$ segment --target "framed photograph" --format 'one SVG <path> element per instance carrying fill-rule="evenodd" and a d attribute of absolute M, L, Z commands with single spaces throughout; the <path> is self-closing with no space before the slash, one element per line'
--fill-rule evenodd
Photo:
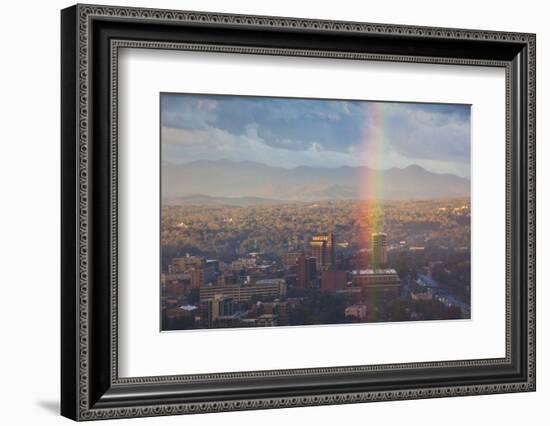
<path fill-rule="evenodd" d="M 84 5 L 77 5 L 61 11 L 62 85 L 62 340 L 61 413 L 74 421 L 529 391 L 535 391 L 535 34 Z"/>

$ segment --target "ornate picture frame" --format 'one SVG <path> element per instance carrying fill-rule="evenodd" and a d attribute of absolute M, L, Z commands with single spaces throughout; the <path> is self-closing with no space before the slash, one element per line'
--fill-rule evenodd
<path fill-rule="evenodd" d="M 77 5 L 61 11 L 62 87 L 61 157 L 62 163 L 62 267 L 61 300 L 62 339 L 61 414 L 74 420 L 86 420 L 290 407 L 530 391 L 535 391 L 535 34 L 270 17 L 88 5 Z M 118 53 L 121 48 L 181 50 L 358 60 L 496 67 L 506 70 L 506 230 L 506 311 L 506 356 L 502 358 L 314 368 L 141 377 L 119 377 L 117 293 L 118 225 L 117 145 L 118 89 Z"/>

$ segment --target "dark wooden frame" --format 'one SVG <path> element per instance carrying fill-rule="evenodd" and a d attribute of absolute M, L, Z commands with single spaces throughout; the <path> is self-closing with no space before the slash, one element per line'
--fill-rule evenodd
<path fill-rule="evenodd" d="M 525 391 L 535 391 L 535 35 L 529 34 L 236 15 L 81 5 L 76 5 L 61 12 L 62 41 L 62 108 L 61 129 L 62 190 L 61 387 L 61 414 L 76 420 L 268 408 Z M 119 378 L 117 364 L 117 289 L 116 285 L 117 233 L 116 111 L 117 53 L 119 47 L 209 50 L 264 54 L 328 57 L 355 60 L 378 60 L 494 66 L 506 68 L 507 138 L 507 232 L 507 349 L 506 358 L 374 366 L 352 366 L 188 376 Z"/>

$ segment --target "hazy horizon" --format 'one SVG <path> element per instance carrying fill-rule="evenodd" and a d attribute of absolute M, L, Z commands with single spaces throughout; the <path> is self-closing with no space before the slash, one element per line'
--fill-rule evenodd
<path fill-rule="evenodd" d="M 404 168 L 393 168 L 386 170 L 375 170 L 364 166 L 352 167 L 348 166 L 328 168 L 305 166 L 288 169 L 270 166 L 258 162 L 225 160 L 197 160 L 184 164 L 164 163 L 162 170 L 162 198 L 164 203 L 173 204 L 177 200 L 209 203 L 213 201 L 205 198 L 217 198 L 216 203 L 240 199 L 246 204 L 251 204 L 250 199 L 256 198 L 258 202 L 272 201 L 297 202 L 308 202 L 334 200 L 401 200 L 459 198 L 470 197 L 470 180 L 451 174 L 434 174 L 417 165 L 411 165 Z"/>
<path fill-rule="evenodd" d="M 452 175 L 463 179 L 470 180 L 470 176 L 460 176 L 454 173 L 442 172 L 436 172 L 430 171 L 418 164 L 411 164 L 406 166 L 400 167 L 393 166 L 385 169 L 372 167 L 363 165 L 355 166 L 342 165 L 332 166 L 312 166 L 304 164 L 290 167 L 280 166 L 274 166 L 256 161 L 243 159 L 244 160 L 234 160 L 226 158 L 221 158 L 216 160 L 201 159 L 178 162 L 167 160 L 162 160 L 162 163 L 167 165 L 182 166 L 188 165 L 199 162 L 226 162 L 239 164 L 240 163 L 250 163 L 272 168 L 279 168 L 288 170 L 292 170 L 302 168 L 329 169 L 352 168 L 350 169 L 365 168 L 375 171 L 388 171 L 394 169 L 403 170 L 411 168 L 418 167 L 431 173 L 437 175 Z"/>

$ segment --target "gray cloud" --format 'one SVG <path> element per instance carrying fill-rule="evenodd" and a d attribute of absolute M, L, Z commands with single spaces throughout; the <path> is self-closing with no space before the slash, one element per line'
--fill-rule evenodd
<path fill-rule="evenodd" d="M 304 165 L 324 167 L 368 165 L 372 167 L 401 167 L 417 163 L 431 171 L 456 173 L 465 176 L 469 175 L 470 159 L 470 107 L 466 105 L 419 104 L 411 103 L 384 103 L 382 114 L 379 110 L 381 103 L 367 102 L 231 96 L 189 95 L 172 95 L 162 94 L 161 109 L 163 153 L 173 161 L 191 161 L 197 159 L 244 159 L 289 167 Z M 368 140 L 382 133 L 384 142 L 376 148 L 379 158 L 374 158 L 369 151 L 378 141 Z"/>

